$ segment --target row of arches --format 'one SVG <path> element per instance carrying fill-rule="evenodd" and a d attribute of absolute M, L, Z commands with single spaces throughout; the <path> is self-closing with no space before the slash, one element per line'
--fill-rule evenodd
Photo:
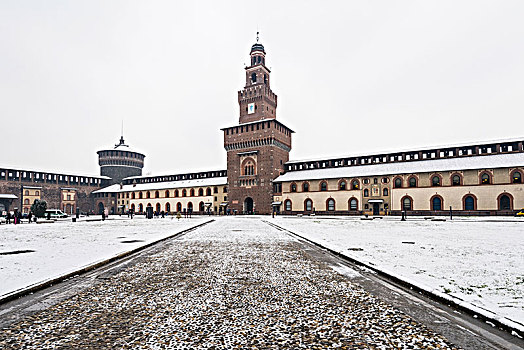
<path fill-rule="evenodd" d="M 420 177 L 416 175 L 411 175 L 405 180 L 400 176 L 396 176 L 393 180 L 393 188 L 414 187 L 418 187 Z M 359 190 L 361 187 L 359 179 L 355 179 L 348 181 L 344 179 L 340 179 L 337 184 L 337 190 Z M 303 181 L 300 187 L 295 181 L 290 184 L 290 192 L 307 192 L 312 191 L 310 181 Z M 510 173 L 509 183 L 520 184 L 524 182 L 524 178 L 523 171 L 516 169 Z M 493 174 L 487 171 L 479 173 L 478 180 L 478 184 L 483 185 L 493 184 Z M 454 186 L 460 186 L 464 185 L 464 179 L 462 173 L 453 173 L 449 178 L 449 185 Z M 440 174 L 434 174 L 430 176 L 430 186 L 436 187 L 445 185 L 443 176 Z M 333 190 L 328 188 L 328 182 L 325 180 L 321 180 L 318 185 L 318 191 L 324 191 Z M 381 183 L 387 183 L 388 178 L 383 178 Z M 378 179 L 374 178 L 373 183 L 378 184 Z M 364 183 L 370 183 L 369 179 L 364 179 Z"/>
<path fill-rule="evenodd" d="M 335 199 L 329 198 L 324 202 L 322 207 L 315 208 L 313 200 L 308 198 L 303 201 L 303 211 L 308 212 L 312 212 L 316 210 L 335 211 L 337 210 Z M 509 193 L 503 192 L 497 198 L 497 208 L 501 211 L 513 210 L 513 196 Z M 473 194 L 465 194 L 462 199 L 462 210 L 469 211 L 473 211 L 477 210 L 477 197 Z M 430 210 L 435 211 L 447 210 L 445 206 L 443 197 L 437 194 L 430 197 Z M 402 210 L 408 211 L 417 210 L 414 206 L 414 201 L 411 196 L 405 195 L 400 201 Z M 339 208 L 338 210 L 344 210 L 355 211 L 359 210 L 358 199 L 354 197 L 348 199 L 346 208 Z M 284 210 L 289 212 L 295 210 L 301 210 L 293 207 L 292 200 L 286 199 L 284 202 Z"/>
<path fill-rule="evenodd" d="M 418 187 L 419 179 L 418 175 L 411 175 L 404 184 L 403 178 L 399 176 L 395 177 L 393 182 L 394 188 L 411 187 Z M 487 171 L 479 173 L 478 180 L 478 185 L 488 185 L 494 183 L 493 178 L 493 174 Z M 463 179 L 463 175 L 459 173 L 453 173 L 449 179 L 449 184 L 452 186 L 462 186 L 464 183 Z M 523 183 L 523 175 L 521 170 L 515 170 L 510 173 L 510 183 L 519 184 Z M 438 174 L 432 174 L 430 180 L 430 185 L 434 187 L 443 186 L 444 184 L 442 175 Z"/>
<path fill-rule="evenodd" d="M 346 180 L 341 179 L 338 183 L 338 190 L 345 190 L 349 189 L 354 190 L 360 190 L 360 181 L 356 179 L 353 180 L 348 183 Z M 304 181 L 300 188 L 301 192 L 309 192 L 311 189 L 309 181 Z M 319 183 L 318 191 L 328 191 L 328 185 L 327 181 L 323 180 Z M 296 182 L 292 182 L 290 186 L 290 192 L 298 192 L 299 187 Z"/>
<path fill-rule="evenodd" d="M 497 210 L 502 211 L 506 211 L 513 210 L 513 196 L 509 193 L 504 192 L 500 194 L 497 198 Z M 462 201 L 462 210 L 469 211 L 473 211 L 477 210 L 477 197 L 473 194 L 470 193 L 463 196 Z M 430 199 L 430 210 L 437 211 L 446 210 L 443 197 L 435 193 Z M 414 201 L 412 197 L 407 195 L 401 198 L 401 208 L 406 211 L 417 210 L 414 206 Z"/>
<path fill-rule="evenodd" d="M 213 190 L 209 187 L 205 189 L 201 188 L 197 190 L 192 188 L 188 191 L 187 189 L 182 189 L 180 192 L 177 188 L 173 191 L 167 190 L 164 191 L 164 197 L 160 197 L 161 192 L 157 190 L 153 192 L 151 191 L 140 192 L 136 193 L 137 192 L 131 192 L 131 199 L 157 198 L 184 197 L 188 196 L 193 197 L 197 194 L 200 196 L 211 196 L 214 192 L 214 194 L 218 193 L 218 187 L 214 187 Z"/>
<path fill-rule="evenodd" d="M 159 213 L 163 211 L 167 213 L 178 212 L 183 212 L 185 211 L 190 212 L 194 212 L 194 206 L 192 202 L 188 202 L 184 208 L 182 202 L 178 202 L 173 207 L 171 203 L 167 202 L 163 207 L 160 203 L 156 203 L 154 207 L 150 202 L 144 206 L 144 204 L 140 203 L 137 205 L 131 204 L 130 208 L 133 212 L 140 213 L 144 213 L 146 207 L 153 207 L 156 212 Z M 206 210 L 205 204 L 202 200 L 198 205 L 198 212 L 205 212 Z"/>
<path fill-rule="evenodd" d="M 308 212 L 312 212 L 318 209 L 322 210 L 331 211 L 336 211 L 336 201 L 332 198 L 328 198 L 325 202 L 325 206 L 322 208 L 315 208 L 314 204 L 312 199 L 308 198 L 303 201 L 303 211 Z M 359 206 L 358 205 L 358 199 L 354 197 L 350 197 L 347 202 L 347 210 L 353 211 L 357 211 Z M 293 211 L 293 206 L 292 201 L 289 199 L 284 200 L 284 211 Z"/>

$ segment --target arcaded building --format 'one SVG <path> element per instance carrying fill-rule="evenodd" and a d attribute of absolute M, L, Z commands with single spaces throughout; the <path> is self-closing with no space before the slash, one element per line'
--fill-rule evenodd
<path fill-rule="evenodd" d="M 237 94 L 239 107 L 238 124 L 222 128 L 227 161 L 225 169 L 192 173 L 142 176 L 145 155 L 126 145 L 123 138 L 113 147 L 99 151 L 100 176 L 90 177 L 0 168 L 0 209 L 15 205 L 27 212 L 33 199 L 51 199 L 52 204 L 69 212 L 78 207 L 96 212 L 123 213 L 132 210 L 136 213 L 144 213 L 149 206 L 159 213 L 191 212 L 195 214 L 269 214 L 273 212 L 294 215 L 400 215 L 402 211 L 409 215 L 449 215 L 450 211 L 455 215 L 512 215 L 524 207 L 524 138 L 397 151 L 301 161 L 289 160 L 293 130 L 277 119 L 277 96 L 271 88 L 271 73 L 266 64 L 266 49 L 258 41 L 249 49 L 250 65 L 245 68 L 245 85 Z"/>

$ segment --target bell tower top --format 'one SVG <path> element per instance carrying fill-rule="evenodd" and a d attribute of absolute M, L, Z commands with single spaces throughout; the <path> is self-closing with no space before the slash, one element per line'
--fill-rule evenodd
<path fill-rule="evenodd" d="M 239 124 L 268 119 L 276 119 L 277 96 L 270 90 L 270 71 L 265 64 L 266 53 L 263 45 L 259 41 L 259 32 L 257 32 L 257 42 L 252 45 L 250 53 L 250 66 L 245 67 L 246 73 L 246 84 L 243 90 L 238 92 L 238 100 L 240 108 Z"/>

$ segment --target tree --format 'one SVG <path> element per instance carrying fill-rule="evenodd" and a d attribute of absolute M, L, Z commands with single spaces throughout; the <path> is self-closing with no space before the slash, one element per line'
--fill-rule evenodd
<path fill-rule="evenodd" d="M 44 217 L 47 209 L 47 205 L 46 201 L 42 200 L 35 199 L 34 203 L 31 206 L 31 210 L 36 217 Z"/>

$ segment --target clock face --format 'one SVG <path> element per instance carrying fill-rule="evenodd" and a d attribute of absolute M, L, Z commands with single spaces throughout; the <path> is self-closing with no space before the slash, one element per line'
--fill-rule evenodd
<path fill-rule="evenodd" d="M 255 111 L 255 104 L 253 103 L 249 103 L 248 106 L 248 114 L 253 114 Z"/>

